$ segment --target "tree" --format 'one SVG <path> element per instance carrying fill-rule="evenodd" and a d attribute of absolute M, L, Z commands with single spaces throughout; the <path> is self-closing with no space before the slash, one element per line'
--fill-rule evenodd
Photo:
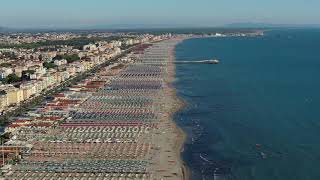
<path fill-rule="evenodd" d="M 72 54 L 70 55 L 67 54 L 63 55 L 56 55 L 53 59 L 53 60 L 57 60 L 66 59 L 68 64 L 69 63 L 70 63 L 80 60 L 80 57 L 76 54 Z"/>
<path fill-rule="evenodd" d="M 1 81 L 5 84 L 9 84 L 17 82 L 20 82 L 21 80 L 22 79 L 15 74 L 9 74 L 9 75 Z"/>
<path fill-rule="evenodd" d="M 70 55 L 66 55 L 65 54 L 64 59 L 66 59 L 68 63 L 70 63 L 80 60 L 80 57 L 78 55 L 74 54 Z"/>
<path fill-rule="evenodd" d="M 38 58 L 41 62 L 43 59 L 43 57 L 41 53 L 38 57 Z"/>
<path fill-rule="evenodd" d="M 2 63 L 1 65 L 0 63 L 0 67 L 11 67 L 11 64 L 9 63 Z"/>
<path fill-rule="evenodd" d="M 3 52 L 3 54 L 4 56 L 9 58 L 12 59 L 17 59 L 17 57 L 15 53 L 13 52 Z"/>
<path fill-rule="evenodd" d="M 55 60 L 59 60 L 63 59 L 63 56 L 61 55 L 57 55 L 52 59 Z"/>
<path fill-rule="evenodd" d="M 33 70 L 25 70 L 27 71 L 22 71 L 22 74 L 33 74 L 37 71 Z"/>
<path fill-rule="evenodd" d="M 58 67 L 52 62 L 45 62 L 44 61 L 43 66 L 48 69 L 54 68 Z"/>

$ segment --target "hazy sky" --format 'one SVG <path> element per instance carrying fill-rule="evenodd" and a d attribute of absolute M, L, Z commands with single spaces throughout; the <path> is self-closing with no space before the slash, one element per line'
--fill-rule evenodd
<path fill-rule="evenodd" d="M 320 0 L 1 0 L 0 5 L 0 26 L 17 27 L 80 27 L 86 27 L 121 24 L 155 25 L 184 26 L 216 26 L 230 23 L 243 22 L 258 22 L 271 23 L 294 24 L 320 24 Z"/>

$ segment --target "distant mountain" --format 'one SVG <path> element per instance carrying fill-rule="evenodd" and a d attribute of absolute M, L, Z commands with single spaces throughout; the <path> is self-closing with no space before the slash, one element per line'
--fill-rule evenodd
<path fill-rule="evenodd" d="M 259 23 L 252 23 L 248 22 L 250 23 L 233 23 L 225 25 L 224 27 L 231 28 L 319 28 L 320 26 L 320 25 L 314 24 L 277 24 Z"/>

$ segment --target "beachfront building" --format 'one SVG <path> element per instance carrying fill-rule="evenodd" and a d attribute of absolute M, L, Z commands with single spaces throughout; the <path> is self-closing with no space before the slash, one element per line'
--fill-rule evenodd
<path fill-rule="evenodd" d="M 0 85 L 0 90 L 5 92 L 6 94 L 7 100 L 7 104 L 8 106 L 13 104 L 17 104 L 24 100 L 23 96 L 23 92 L 22 90 L 11 85 L 2 85 L 1 87 Z M 2 94 L 4 94 L 3 92 Z"/>
<path fill-rule="evenodd" d="M 1 90 L 0 93 L 0 112 L 4 110 L 8 105 L 8 101 L 7 94 L 4 90 Z"/>
<path fill-rule="evenodd" d="M 9 75 L 13 73 L 13 71 L 11 67 L 2 67 L 0 70 L 0 79 L 4 79 L 5 78 Z"/>
<path fill-rule="evenodd" d="M 59 60 L 55 60 L 54 63 L 56 66 L 59 66 L 67 64 L 67 60 L 63 59 Z"/>
<path fill-rule="evenodd" d="M 23 92 L 23 99 L 29 99 L 32 95 L 36 94 L 37 90 L 36 91 L 35 81 L 31 81 L 27 82 L 23 82 L 20 86 L 20 88 Z"/>
<path fill-rule="evenodd" d="M 90 44 L 83 46 L 83 50 L 86 50 L 93 51 L 97 50 L 97 46 L 94 44 Z"/>

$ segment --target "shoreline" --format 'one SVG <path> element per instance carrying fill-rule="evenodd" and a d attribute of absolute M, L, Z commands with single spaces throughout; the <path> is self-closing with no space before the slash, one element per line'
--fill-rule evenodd
<path fill-rule="evenodd" d="M 177 90 L 174 86 L 173 84 L 176 78 L 176 66 L 174 62 L 176 59 L 175 54 L 176 56 L 176 47 L 177 45 L 185 40 L 189 39 L 191 38 L 181 38 L 183 39 L 179 39 L 169 52 L 168 75 L 168 87 L 171 92 L 171 96 L 174 100 L 175 105 L 176 106 L 172 107 L 172 111 L 170 115 L 170 119 L 174 125 L 175 132 L 177 133 L 177 141 L 176 152 L 178 157 L 182 172 L 183 180 L 189 180 L 191 175 L 190 169 L 189 168 L 186 164 L 182 158 L 181 154 L 183 150 L 185 141 L 186 141 L 187 135 L 183 130 L 181 127 L 179 127 L 174 118 L 174 115 L 183 109 L 187 106 L 187 102 L 185 102 L 182 98 L 177 95 Z"/>

